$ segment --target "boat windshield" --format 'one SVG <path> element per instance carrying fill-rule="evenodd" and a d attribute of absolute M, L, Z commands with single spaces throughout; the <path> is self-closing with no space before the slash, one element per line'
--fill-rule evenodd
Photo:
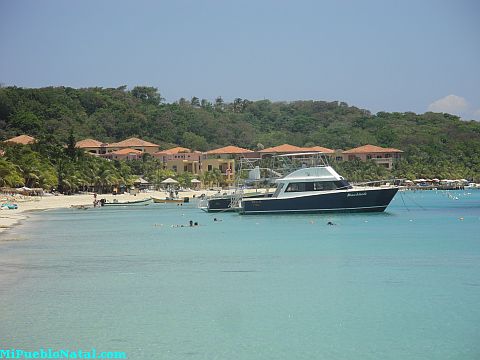
<path fill-rule="evenodd" d="M 279 183 L 277 186 L 276 190 L 275 191 L 272 196 L 273 197 L 278 197 L 278 196 L 280 192 L 284 186 L 286 184 L 282 183 Z"/>
<path fill-rule="evenodd" d="M 351 188 L 348 182 L 344 180 L 338 181 L 332 181 L 310 182 L 293 182 L 289 183 L 285 191 L 286 192 L 298 192 L 319 191 L 326 191 L 333 190 L 346 189 Z"/>

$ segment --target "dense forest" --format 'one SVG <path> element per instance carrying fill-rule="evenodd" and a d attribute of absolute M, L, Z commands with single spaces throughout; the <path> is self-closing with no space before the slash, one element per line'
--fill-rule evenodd
<path fill-rule="evenodd" d="M 87 137 L 106 142 L 113 142 L 134 136 L 160 144 L 163 148 L 178 145 L 198 150 L 205 150 L 226 145 L 234 145 L 255 149 L 287 143 L 299 146 L 318 145 L 334 149 L 347 149 L 366 144 L 398 148 L 405 152 L 404 159 L 390 172 L 371 163 L 334 164 L 352 180 L 368 180 L 374 178 L 404 177 L 409 178 L 432 177 L 447 178 L 465 178 L 480 181 L 480 123 L 473 121 L 463 121 L 456 116 L 438 113 L 393 113 L 381 112 L 373 114 L 366 110 L 350 106 L 343 102 L 308 101 L 272 102 L 268 100 L 254 101 L 238 98 L 227 104 L 220 96 L 213 102 L 195 97 L 166 103 L 157 89 L 152 87 L 138 86 L 130 90 L 123 86 L 118 88 L 95 88 L 77 89 L 66 87 L 53 87 L 34 89 L 11 87 L 0 88 L 0 141 L 21 134 L 27 134 L 39 138 L 39 143 L 26 149 L 9 148 L 0 162 L 0 186 L 14 178 L 33 185 L 64 183 L 63 176 L 81 171 L 85 166 L 112 167 L 111 171 L 119 178 L 132 174 L 144 173 L 155 166 L 149 163 L 153 159 L 145 159 L 143 166 L 128 164 L 109 164 L 99 159 L 86 159 L 71 148 L 69 155 L 64 145 Z M 51 174 L 48 182 L 28 180 L 22 173 L 21 163 L 25 163 L 28 156 L 35 157 L 39 168 Z"/>

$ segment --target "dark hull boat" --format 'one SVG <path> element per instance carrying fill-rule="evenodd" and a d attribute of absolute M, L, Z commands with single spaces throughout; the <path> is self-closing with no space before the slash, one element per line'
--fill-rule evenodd
<path fill-rule="evenodd" d="M 277 188 L 274 194 L 268 198 L 243 198 L 239 203 L 238 208 L 239 214 L 293 213 L 314 213 L 337 212 L 380 212 L 385 210 L 399 189 L 395 186 L 377 187 L 353 187 L 331 167 L 327 165 L 312 167 L 306 167 L 296 170 L 282 178 L 276 180 Z"/>
<path fill-rule="evenodd" d="M 235 199 L 239 196 L 235 194 L 231 194 L 229 195 L 224 195 L 210 198 L 206 200 L 206 205 L 200 208 L 203 210 L 209 212 L 229 212 L 238 211 L 238 207 L 235 207 Z M 253 193 L 255 194 L 243 194 L 242 199 L 254 198 L 258 198 L 260 194 Z M 271 197 L 273 194 L 267 194 L 262 197 Z"/>
<path fill-rule="evenodd" d="M 398 188 L 373 188 L 369 189 L 351 189 L 335 192 L 301 196 L 297 196 L 286 198 L 262 198 L 242 199 L 241 205 L 239 209 L 240 214 L 284 213 L 316 213 L 339 212 L 381 212 L 385 210 L 397 192 Z"/>

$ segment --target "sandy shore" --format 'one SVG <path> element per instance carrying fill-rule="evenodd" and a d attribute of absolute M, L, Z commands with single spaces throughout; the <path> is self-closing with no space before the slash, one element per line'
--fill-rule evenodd
<path fill-rule="evenodd" d="M 17 197 L 12 201 L 7 201 L 18 204 L 18 209 L 12 210 L 0 210 L 0 233 L 8 229 L 29 217 L 27 212 L 63 208 L 69 208 L 73 205 L 86 205 L 91 206 L 93 203 L 93 194 L 84 194 L 80 195 L 71 195 L 67 196 L 63 195 L 55 196 L 31 197 Z M 140 200 L 152 197 L 166 198 L 167 192 L 156 192 L 140 193 L 135 196 L 128 194 L 117 195 L 105 194 L 99 194 L 97 199 L 104 198 L 108 201 L 118 200 L 118 202 L 122 202 Z M 198 197 L 202 194 L 210 195 L 216 192 L 202 190 L 204 191 L 187 191 L 179 193 L 179 197 L 188 197 L 193 198 L 193 196 Z M 4 204 L 6 198 L 0 195 L 0 202 Z"/>

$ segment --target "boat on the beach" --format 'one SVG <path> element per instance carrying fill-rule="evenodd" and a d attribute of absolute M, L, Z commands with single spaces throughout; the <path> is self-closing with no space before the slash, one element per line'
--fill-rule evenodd
<path fill-rule="evenodd" d="M 179 198 L 175 198 L 167 197 L 164 199 L 152 197 L 154 203 L 178 203 L 176 204 L 183 203 L 189 203 L 189 197 Z"/>
<path fill-rule="evenodd" d="M 146 198 L 148 199 L 145 199 L 133 201 L 119 202 L 114 200 L 113 202 L 109 202 L 102 199 L 100 201 L 100 205 L 109 207 L 114 206 L 146 206 L 150 204 L 152 199 L 150 198 Z"/>

